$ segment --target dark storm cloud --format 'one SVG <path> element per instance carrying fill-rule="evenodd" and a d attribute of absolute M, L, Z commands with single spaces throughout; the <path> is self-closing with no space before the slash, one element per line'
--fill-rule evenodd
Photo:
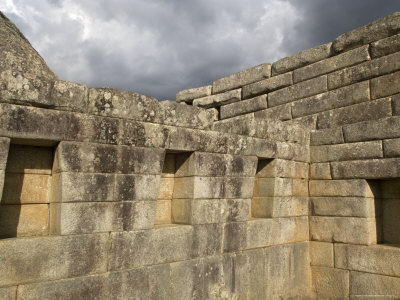
<path fill-rule="evenodd" d="M 143 93 L 160 99 L 173 99 L 178 90 L 209 84 L 218 78 L 264 62 L 272 62 L 284 56 L 333 40 L 337 35 L 386 15 L 400 8 L 396 1 L 342 0 L 329 1 L 321 0 L 255 0 L 251 1 L 235 0 L 170 1 L 162 0 L 145 1 L 133 0 L 108 1 L 48 0 L 25 1 L 21 0 L 6 0 L 0 7 L 17 25 L 60 78 L 71 81 L 84 83 L 92 87 L 107 86 Z"/>

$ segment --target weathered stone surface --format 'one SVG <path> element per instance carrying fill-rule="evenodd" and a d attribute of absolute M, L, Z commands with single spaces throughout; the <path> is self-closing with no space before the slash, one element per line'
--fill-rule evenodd
<path fill-rule="evenodd" d="M 384 98 L 378 100 L 367 102 L 357 104 L 328 111 L 320 113 L 318 116 L 317 124 L 317 128 L 320 129 L 330 128 L 349 124 L 356 123 L 368 120 L 374 120 L 392 116 L 391 102 L 391 98 Z"/>
<path fill-rule="evenodd" d="M 356 47 L 376 41 L 398 33 L 400 30 L 400 13 L 396 12 L 388 16 L 380 19 L 369 24 L 355 29 L 351 31 L 341 35 L 335 39 L 332 45 L 334 52 L 338 53 L 349 50 Z"/>
<path fill-rule="evenodd" d="M 212 118 L 214 122 L 219 120 L 219 112 L 217 108 L 210 108 L 206 110 L 214 117 Z"/>
<path fill-rule="evenodd" d="M 290 104 L 284 104 L 267 109 L 258 111 L 254 113 L 256 119 L 277 120 L 283 121 L 290 120 L 292 119 L 291 106 Z"/>
<path fill-rule="evenodd" d="M 326 75 L 319 77 L 302 82 L 293 85 L 270 93 L 268 95 L 268 107 L 272 107 L 286 103 L 291 102 L 298 99 L 304 98 L 327 91 L 327 82 Z"/>
<path fill-rule="evenodd" d="M 400 53 L 395 53 L 390 55 L 368 61 L 355 66 L 350 67 L 328 74 L 328 88 L 331 90 L 343 86 L 355 83 L 361 81 L 369 79 L 396 71 L 400 69 L 400 63 L 399 61 Z"/>
<path fill-rule="evenodd" d="M 390 74 L 371 79 L 371 99 L 375 99 L 395 94 L 400 92 L 400 88 L 398 87 L 400 84 L 400 71 Z"/>
<path fill-rule="evenodd" d="M 308 164 L 299 162 L 291 161 L 280 159 L 274 159 L 272 160 L 259 160 L 258 164 L 257 177 L 267 177 L 272 178 L 276 177 L 291 178 L 308 178 Z"/>
<path fill-rule="evenodd" d="M 211 91 L 212 87 L 213 86 L 209 85 L 207 86 L 206 86 L 195 88 L 188 89 L 180 91 L 176 94 L 176 102 L 180 103 L 181 102 L 189 102 L 194 99 L 211 95 Z"/>
<path fill-rule="evenodd" d="M 331 243 L 320 242 L 310 241 L 309 244 L 310 258 L 310 262 L 311 266 L 320 266 L 333 268 L 334 266 L 334 261 L 333 244 Z"/>
<path fill-rule="evenodd" d="M 276 218 L 283 217 L 304 216 L 308 214 L 308 202 L 307 197 L 253 197 L 251 206 L 252 214 L 252 218 Z"/>
<path fill-rule="evenodd" d="M 156 200 L 159 191 L 160 181 L 160 175 L 116 175 L 115 180 L 115 184 L 114 201 L 122 201 L 145 200 Z"/>
<path fill-rule="evenodd" d="M 365 296 L 369 298 L 378 299 L 396 299 L 400 293 L 400 278 L 385 276 L 374 274 L 358 272 L 350 272 L 350 294 L 354 296 L 355 299 Z"/>
<path fill-rule="evenodd" d="M 400 177 L 400 159 L 393 158 L 391 159 L 373 159 L 362 161 L 364 160 L 358 160 L 343 162 L 334 162 L 331 164 L 332 168 L 332 177 L 335 179 L 345 179 L 343 178 L 356 179 L 361 178 L 374 179 L 395 178 Z"/>
<path fill-rule="evenodd" d="M 49 237 L 41 237 L 18 239 L 8 239 L 0 241 L 0 266 L 2 270 L 7 270 L 7 272 L 0 272 L 0 285 L 9 285 L 40 281 L 53 280 L 105 272 L 107 269 L 107 262 L 108 234 L 96 234 L 92 235 L 80 235 L 61 237 L 57 236 Z"/>
<path fill-rule="evenodd" d="M 310 166 L 310 179 L 332 179 L 331 172 L 331 168 L 329 163 L 312 163 Z"/>
<path fill-rule="evenodd" d="M 347 216 L 352 217 L 368 217 L 372 218 L 376 216 L 378 217 L 377 211 L 379 210 L 379 202 L 372 197 L 310 197 L 311 204 L 311 208 L 313 216 L 339 216 L 343 217 Z"/>
<path fill-rule="evenodd" d="M 237 73 L 218 79 L 213 82 L 212 89 L 212 94 L 217 94 L 229 90 L 233 89 L 262 80 L 271 76 L 271 64 L 265 63 Z"/>
<path fill-rule="evenodd" d="M 335 127 L 337 128 L 332 128 L 321 130 L 311 131 L 310 138 L 310 144 L 311 146 L 324 145 L 337 144 L 344 143 L 344 139 L 342 129 L 341 127 Z"/>
<path fill-rule="evenodd" d="M 327 43 L 310 49 L 308 49 L 285 58 L 283 58 L 272 64 L 272 76 L 293 70 L 304 66 L 324 59 L 330 56 L 331 48 L 331 43 Z"/>
<path fill-rule="evenodd" d="M 308 194 L 307 180 L 303 179 L 279 178 L 255 178 L 254 186 L 253 197 L 271 197 L 282 196 L 284 197 L 289 196 L 307 196 Z"/>
<path fill-rule="evenodd" d="M 230 104 L 226 105 L 220 107 L 220 119 L 226 119 L 232 117 L 249 113 L 267 108 L 267 99 L 266 95 L 262 95 L 257 97 Z"/>
<path fill-rule="evenodd" d="M 296 118 L 316 113 L 338 108 L 359 103 L 364 102 L 369 100 L 369 81 L 365 81 L 360 83 L 333 90 L 326 93 L 320 94 L 296 101 L 292 105 L 292 112 L 293 118 Z"/>
<path fill-rule="evenodd" d="M 317 115 L 309 115 L 311 116 L 302 117 L 286 121 L 285 123 L 288 125 L 297 125 L 301 127 L 306 131 L 313 130 L 317 129 Z"/>
<path fill-rule="evenodd" d="M 277 142 L 272 142 L 268 140 L 248 137 L 238 136 L 231 135 L 228 141 L 228 152 L 237 155 L 245 155 L 256 156 L 260 158 L 269 158 L 277 156 Z M 286 144 L 288 149 L 289 148 L 287 152 L 291 152 L 292 158 L 294 154 L 293 148 Z"/>
<path fill-rule="evenodd" d="M 293 84 L 292 77 L 292 73 L 286 73 L 284 74 L 265 79 L 243 87 L 242 90 L 243 99 L 246 99 L 270 92 Z"/>
<path fill-rule="evenodd" d="M 49 93 L 44 100 L 50 102 L 45 106 L 53 107 L 58 110 L 63 110 L 81 112 L 86 112 L 88 108 L 88 97 L 89 91 L 86 85 L 79 84 L 66 81 L 57 80 L 52 82 L 51 88 Z"/>
<path fill-rule="evenodd" d="M 343 144 L 331 145 L 311 146 L 310 153 L 310 158 L 311 162 L 319 162 L 342 161 L 358 159 L 383 158 L 383 149 L 381 141 L 371 141 L 369 142 L 363 142 Z"/>
<path fill-rule="evenodd" d="M 386 139 L 388 140 L 384 140 L 383 143 L 384 153 L 385 157 L 399 157 L 400 155 L 400 139 Z"/>
<path fill-rule="evenodd" d="M 1 137 L 0 138 L 0 170 L 5 170 L 8 157 L 9 149 L 9 144 L 10 140 L 9 138 Z"/>
<path fill-rule="evenodd" d="M 234 90 L 228 91 L 223 93 L 205 97 L 199 98 L 193 100 L 193 106 L 198 106 L 204 108 L 217 107 L 228 104 L 240 101 L 242 92 L 241 94 L 242 89 L 236 89 Z"/>
<path fill-rule="evenodd" d="M 392 96 L 392 112 L 393 116 L 397 116 L 400 115 L 400 94 L 395 94 L 397 95 Z"/>
<path fill-rule="evenodd" d="M 310 237 L 312 241 L 334 242 L 370 245 L 377 243 L 377 232 L 376 219 L 374 218 L 339 217 L 326 217 L 310 217 Z M 336 257 L 335 262 L 336 264 Z"/>
<path fill-rule="evenodd" d="M 344 269 L 378 274 L 390 276 L 395 276 L 399 277 L 400 273 L 400 262 L 399 258 L 400 254 L 400 249 L 397 247 L 381 245 L 373 245 L 369 246 L 345 244 L 334 244 L 335 262 L 335 267 Z"/>
<path fill-rule="evenodd" d="M 369 185 L 366 180 L 311 180 L 309 183 L 310 196 L 321 196 L 325 197 L 334 196 L 351 196 L 370 197 L 374 196 L 370 186 Z"/>
<path fill-rule="evenodd" d="M 368 50 L 368 46 L 364 46 L 359 48 L 352 50 L 336 56 L 331 57 L 304 67 L 293 71 L 293 81 L 296 83 L 302 81 L 324 74 L 329 73 L 333 71 L 347 67 L 369 60 L 370 58 Z"/>
<path fill-rule="evenodd" d="M 16 300 L 16 292 L 17 288 L 15 285 L 14 287 L 10 287 L 0 288 L 0 298 L 4 300 Z"/>
<path fill-rule="evenodd" d="M 400 51 L 400 34 L 396 34 L 398 35 L 391 36 L 387 38 L 374 42 L 370 44 L 370 48 L 371 58 L 375 58 L 387 55 L 396 52 Z"/>
<path fill-rule="evenodd" d="M 156 202 L 156 209 L 154 219 L 154 225 L 171 224 L 172 224 L 172 210 L 171 212 L 172 207 L 172 203 L 171 199 L 167 200 L 163 200 L 159 199 Z M 179 222 L 175 222 L 173 223 L 177 223 Z"/>
<path fill-rule="evenodd" d="M 313 282 L 312 283 L 313 291 L 316 295 L 318 299 L 344 299 L 348 298 L 349 292 L 349 271 L 317 266 L 311 267 L 312 273 Z"/>

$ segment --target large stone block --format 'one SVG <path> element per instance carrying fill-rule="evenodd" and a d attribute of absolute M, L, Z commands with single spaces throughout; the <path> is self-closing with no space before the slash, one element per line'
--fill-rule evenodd
<path fill-rule="evenodd" d="M 319 77 L 302 82 L 293 85 L 270 93 L 268 95 L 268 107 L 272 107 L 297 100 L 298 99 L 309 97 L 327 91 L 327 82 L 326 75 Z"/>
<path fill-rule="evenodd" d="M 324 197 L 335 196 L 350 196 L 369 197 L 373 197 L 374 195 L 369 185 L 366 180 L 310 180 L 309 183 L 309 188 L 310 196 L 320 196 Z"/>
<path fill-rule="evenodd" d="M 342 128 L 338 127 L 334 128 L 332 128 L 321 130 L 311 131 L 310 138 L 310 145 L 313 146 L 320 145 L 339 144 L 344 142 Z"/>
<path fill-rule="evenodd" d="M 343 86 L 351 84 L 369 79 L 396 71 L 400 69 L 400 63 L 399 61 L 400 53 L 394 53 L 386 56 L 369 61 L 350 67 L 328 74 L 328 88 L 331 90 Z"/>
<path fill-rule="evenodd" d="M 291 56 L 283 58 L 272 64 L 272 76 L 290 71 L 304 66 L 324 59 L 330 56 L 331 48 L 331 42 L 326 44 L 320 45 L 316 47 L 302 51 Z"/>
<path fill-rule="evenodd" d="M 384 153 L 385 157 L 399 157 L 400 155 L 400 139 L 388 139 L 383 141 L 383 145 Z"/>
<path fill-rule="evenodd" d="M 267 107 L 267 97 L 266 95 L 262 95 L 257 97 L 230 104 L 226 105 L 220 107 L 220 119 L 225 119 L 249 113 L 260 110 L 266 109 Z"/>
<path fill-rule="evenodd" d="M 292 119 L 291 106 L 291 104 L 284 104 L 267 109 L 255 112 L 254 114 L 256 119 L 273 120 L 285 121 L 290 120 Z"/>
<path fill-rule="evenodd" d="M 114 200 L 117 201 L 145 200 L 156 200 L 159 192 L 160 180 L 160 175 L 119 175 L 119 174 L 115 176 L 115 187 Z"/>
<path fill-rule="evenodd" d="M 276 177 L 291 178 L 308 178 L 308 164 L 306 163 L 292 161 L 280 159 L 274 159 L 272 160 L 259 160 L 258 165 L 257 177 L 267 177 L 272 178 Z"/>
<path fill-rule="evenodd" d="M 215 94 L 219 93 L 236 88 L 267 78 L 271 77 L 271 64 L 265 63 L 246 70 L 241 71 L 237 73 L 218 79 L 213 82 L 212 89 L 212 93 Z"/>
<path fill-rule="evenodd" d="M 311 146 L 310 151 L 310 160 L 313 162 L 319 162 L 342 161 L 358 159 L 383 158 L 383 154 L 382 141 L 372 141 L 370 142 L 351 143 L 345 144 L 331 145 Z"/>
<path fill-rule="evenodd" d="M 386 75 L 371 79 L 371 99 L 375 99 L 384 97 L 392 95 L 400 92 L 400 87 L 399 89 L 400 81 L 400 71 L 394 73 Z"/>
<path fill-rule="evenodd" d="M 363 178 L 370 179 L 375 179 L 396 178 L 400 177 L 400 159 L 396 158 L 390 158 L 386 159 L 378 159 L 362 160 L 358 160 L 343 162 L 335 162 L 331 163 L 332 169 L 332 177 L 335 179 L 346 179 L 344 178 L 353 179 Z"/>
<path fill-rule="evenodd" d="M 4 300 L 16 300 L 17 290 L 17 286 L 12 286 L 14 287 L 8 287 L 0 288 L 0 298 Z"/>
<path fill-rule="evenodd" d="M 158 264 L 170 262 L 174 262 L 189 259 L 192 251 L 193 227 L 181 225 L 176 226 L 162 227 L 151 230 L 111 233 L 111 244 L 109 252 L 109 270 L 115 270 L 130 269 L 141 266 Z"/>
<path fill-rule="evenodd" d="M 350 49 L 366 44 L 382 39 L 395 34 L 400 31 L 400 13 L 396 12 L 394 13 L 364 26 L 355 29 L 351 31 L 341 35 L 335 39 L 332 45 L 334 52 L 338 53 L 350 50 Z"/>
<path fill-rule="evenodd" d="M 329 73 L 333 71 L 347 67 L 369 60 L 370 58 L 368 50 L 368 46 L 363 46 L 336 56 L 334 56 L 293 71 L 293 80 L 295 83 L 309 79 L 324 74 Z"/>
<path fill-rule="evenodd" d="M 310 115 L 316 113 L 364 102 L 369 100 L 369 81 L 364 81 L 352 85 L 337 89 L 324 93 L 320 94 L 296 101 L 292 105 L 292 112 L 293 118 L 298 118 L 304 116 Z"/>
<path fill-rule="evenodd" d="M 314 241 L 310 241 L 309 243 L 310 257 L 310 262 L 311 266 L 320 266 L 333 268 L 334 266 L 334 260 L 333 243 L 318 242 Z"/>
<path fill-rule="evenodd" d="M 189 260 L 180 262 L 170 263 L 170 293 L 169 297 L 173 299 L 201 299 L 204 292 L 204 266 L 201 260 L 198 259 L 194 260 Z M 183 277 L 186 280 L 182 280 Z"/>
<path fill-rule="evenodd" d="M 9 144 L 10 140 L 9 138 L 1 137 L 0 140 L 0 170 L 5 170 L 8 156 L 9 150 Z"/>
<path fill-rule="evenodd" d="M 278 89 L 283 88 L 292 84 L 293 84 L 292 77 L 292 73 L 286 73 L 284 74 L 265 79 L 243 87 L 242 90 L 243 99 L 247 99 L 253 97 L 263 94 L 265 94 Z"/>
<path fill-rule="evenodd" d="M 211 91 L 212 87 L 213 86 L 209 85 L 207 86 L 206 86 L 195 88 L 188 89 L 180 91 L 176 94 L 176 102 L 180 103 L 181 102 L 189 102 L 194 99 L 211 95 Z"/>
<path fill-rule="evenodd" d="M 348 243 L 369 245 L 377 243 L 377 227 L 375 218 L 341 217 L 321 217 L 310 217 L 310 238 L 314 241 L 331 242 Z"/>
<path fill-rule="evenodd" d="M 377 216 L 376 210 L 378 210 L 379 203 L 371 197 L 310 197 L 311 202 L 312 214 L 316 216 L 336 216 L 347 217 L 345 216 L 354 217 L 368 217 L 373 218 Z"/>
<path fill-rule="evenodd" d="M 121 122 L 121 128 L 117 142 L 117 144 L 121 144 L 131 146 L 142 147 L 161 148 L 165 148 L 167 144 L 170 133 L 174 127 L 151 123 L 141 122 L 130 120 L 123 119 Z"/>
<path fill-rule="evenodd" d="M 335 244 L 334 248 L 335 258 L 335 267 L 338 268 L 356 271 L 380 274 L 383 275 L 400 277 L 400 249 L 397 247 L 381 245 L 374 245 L 368 246 L 344 244 Z"/>
<path fill-rule="evenodd" d="M 331 172 L 331 168 L 329 163 L 312 163 L 310 166 L 310 179 L 332 179 Z"/>
<path fill-rule="evenodd" d="M 201 257 L 215 255 L 222 253 L 223 241 L 223 224 L 201 224 L 199 225 L 193 226 L 193 230 L 192 243 L 185 247 L 190 247 L 191 257 Z"/>
<path fill-rule="evenodd" d="M 387 55 L 396 52 L 400 51 L 400 35 L 398 34 L 377 41 L 370 44 L 370 48 L 371 58 L 375 58 Z"/>
<path fill-rule="evenodd" d="M 253 197 L 261 197 L 292 196 L 308 196 L 308 181 L 305 179 L 279 178 L 256 178 L 254 184 L 254 188 Z"/>
<path fill-rule="evenodd" d="M 400 126 L 400 117 L 391 117 L 383 119 L 367 121 L 355 124 L 348 125 L 343 127 L 343 131 L 344 137 L 346 142 L 352 142 L 372 140 L 377 139 L 388 139 L 393 138 L 400 137 L 400 133 L 398 129 Z"/>
<path fill-rule="evenodd" d="M 107 266 L 108 233 L 104 234 L 79 235 L 60 237 L 61 236 L 28 238 L 20 239 L 8 239 L 0 241 L 0 267 L 7 272 L 0 272 L 0 285 L 5 285 L 22 284 L 30 282 L 46 281 L 79 276 L 106 272 Z"/>
<path fill-rule="evenodd" d="M 349 295 L 349 271 L 317 266 L 311 267 L 312 273 L 312 283 L 313 291 L 318 299 L 347 299 Z"/>
<path fill-rule="evenodd" d="M 369 120 L 374 120 L 392 116 L 391 99 L 389 98 L 385 98 L 381 99 L 357 104 L 332 110 L 320 113 L 318 116 L 317 125 L 317 129 L 322 129 L 336 127 L 344 125 L 356 123 Z"/>
<path fill-rule="evenodd" d="M 363 295 L 367 298 L 380 299 L 396 299 L 400 294 L 400 278 L 385 276 L 374 274 L 358 272 L 350 272 L 350 294 L 353 295 L 354 299 L 360 299 Z"/>
<path fill-rule="evenodd" d="M 223 93 L 205 97 L 199 98 L 193 100 L 193 106 L 196 106 L 204 108 L 219 107 L 219 106 L 241 101 L 242 89 L 236 89 L 234 90 L 228 91 Z"/>
<path fill-rule="evenodd" d="M 251 207 L 252 213 L 252 217 L 257 218 L 270 218 L 300 216 L 304 216 L 308 214 L 308 199 L 305 197 L 253 197 Z"/>

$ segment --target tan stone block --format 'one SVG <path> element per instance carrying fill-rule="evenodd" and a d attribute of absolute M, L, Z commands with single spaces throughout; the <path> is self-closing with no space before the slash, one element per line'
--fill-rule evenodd
<path fill-rule="evenodd" d="M 309 183 L 310 196 L 354 196 L 369 197 L 373 197 L 374 195 L 369 185 L 366 180 L 363 180 L 311 180 Z"/>
<path fill-rule="evenodd" d="M 49 210 L 47 204 L 28 204 L 26 205 L 2 205 L 0 208 L 0 236 L 5 237 L 13 237 L 36 236 L 48 235 L 49 230 Z"/>
<path fill-rule="evenodd" d="M 377 243 L 377 227 L 375 218 L 365 218 L 343 217 L 310 217 L 310 236 L 312 241 L 335 242 L 361 244 L 369 245 Z"/>
<path fill-rule="evenodd" d="M 400 155 L 400 139 L 388 139 L 383 141 L 383 146 L 385 157 L 399 157 Z"/>
<path fill-rule="evenodd" d="M 377 41 L 373 43 L 371 43 L 370 48 L 371 56 L 374 58 L 380 57 L 396 52 L 400 51 L 400 35 L 398 34 Z"/>
<path fill-rule="evenodd" d="M 261 197 L 284 196 L 308 196 L 308 191 L 307 180 L 303 179 L 279 178 L 256 178 L 255 181 L 254 188 L 253 197 Z"/>
<path fill-rule="evenodd" d="M 160 181 L 160 186 L 159 190 L 158 199 L 160 199 L 167 200 L 167 199 L 171 200 L 173 195 L 174 183 L 174 178 L 168 177 L 166 178 L 161 178 Z"/>
<path fill-rule="evenodd" d="M 350 272 L 350 294 L 354 296 L 354 299 L 362 299 L 360 296 L 366 295 L 366 299 L 396 299 L 400 294 L 400 278 L 379 275 L 375 274 L 356 272 Z"/>
<path fill-rule="evenodd" d="M 313 266 L 321 266 L 334 268 L 334 260 L 333 243 L 329 243 L 321 242 L 310 241 L 309 245 L 310 253 L 310 264 Z"/>
<path fill-rule="evenodd" d="M 319 130 L 311 131 L 310 138 L 310 145 L 314 146 L 319 145 L 339 144 L 344 142 L 343 134 L 342 129 L 341 127 L 335 127 L 337 128 L 332 128 Z"/>
<path fill-rule="evenodd" d="M 308 178 L 308 164 L 306 163 L 292 161 L 280 159 L 274 159 L 272 160 L 259 160 L 258 164 L 258 168 L 256 176 L 259 177 L 272 177 L 304 178 Z"/>
<path fill-rule="evenodd" d="M 194 190 L 194 184 L 195 178 L 193 177 L 183 177 L 181 178 L 175 178 L 174 184 L 174 188 L 173 199 L 189 199 L 193 198 Z M 219 183 L 223 180 L 219 178 L 217 179 Z"/>
<path fill-rule="evenodd" d="M 349 161 L 341 162 L 331 162 L 332 170 L 332 175 L 334 179 L 341 179 L 345 178 L 354 179 L 360 178 L 379 179 L 396 178 L 400 177 L 400 158 L 389 158 L 387 159 L 380 159 L 358 160 Z"/>
<path fill-rule="evenodd" d="M 400 248 L 387 245 L 374 245 L 366 246 L 362 245 L 340 244 L 334 244 L 335 262 L 335 267 L 355 271 L 373 273 L 390 276 L 400 277 Z"/>
<path fill-rule="evenodd" d="M 198 98 L 206 96 L 211 95 L 211 91 L 212 87 L 211 85 L 207 85 L 209 86 L 205 86 L 194 88 L 188 89 L 180 91 L 176 94 L 176 102 L 185 102 Z"/>
<path fill-rule="evenodd" d="M 312 163 L 310 166 L 310 178 L 313 179 L 332 179 L 331 174 L 331 168 L 329 163 Z"/>
<path fill-rule="evenodd" d="M 192 216 L 192 199 L 172 199 L 171 206 L 171 223 L 182 224 L 191 224 L 192 220 L 191 218 Z M 212 220 L 212 216 L 207 216 L 210 217 Z"/>
<path fill-rule="evenodd" d="M 286 217 L 303 216 L 308 216 L 308 201 L 307 197 L 274 197 L 273 201 L 272 218 Z"/>
<path fill-rule="evenodd" d="M 154 223 L 155 225 L 166 224 L 170 224 L 172 223 L 171 218 L 171 200 L 157 200 L 156 206 L 156 210 Z"/>
<path fill-rule="evenodd" d="M 311 267 L 312 273 L 312 283 L 313 291 L 319 299 L 323 298 L 336 299 L 343 299 L 348 298 L 349 294 L 349 272 L 345 270 L 340 270 L 338 269 L 316 266 Z"/>
<path fill-rule="evenodd" d="M 12 286 L 14 287 L 8 287 L 0 288 L 0 299 L 7 300 L 16 300 L 17 286 Z"/>
<path fill-rule="evenodd" d="M 354 217 L 366 217 L 373 218 L 378 216 L 376 211 L 379 211 L 380 207 L 379 201 L 377 201 L 372 197 L 312 197 L 310 198 L 312 210 L 312 214 L 316 216 L 336 216 L 347 217 L 345 216 Z"/>
<path fill-rule="evenodd" d="M 382 76 L 371 79 L 371 99 L 376 99 L 396 94 L 400 92 L 400 88 L 398 88 L 398 87 L 400 83 L 400 73 L 399 71 L 397 72 Z"/>
<path fill-rule="evenodd" d="M 273 212 L 274 197 L 253 197 L 251 201 L 251 217 L 256 218 L 272 218 Z"/>
<path fill-rule="evenodd" d="M 52 165 L 53 161 L 53 149 L 45 147 L 24 146 L 18 145 L 11 145 L 10 147 L 6 170 L 7 172 L 18 173 L 45 174 L 51 174 Z"/>
<path fill-rule="evenodd" d="M 2 204 L 14 204 L 41 203 L 49 203 L 49 194 L 51 183 L 52 177 L 48 175 L 36 174 L 28 174 L 10 173 L 6 173 L 3 193 Z"/>
<path fill-rule="evenodd" d="M 193 236 L 192 243 L 193 244 L 189 245 L 192 257 L 200 257 L 216 255 L 221 254 L 223 245 L 224 225 L 222 224 L 199 224 L 193 227 Z"/>

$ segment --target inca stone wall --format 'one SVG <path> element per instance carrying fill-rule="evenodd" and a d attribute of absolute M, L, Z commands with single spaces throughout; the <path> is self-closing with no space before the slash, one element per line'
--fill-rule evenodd
<path fill-rule="evenodd" d="M 335 41 L 294 55 L 271 64 L 264 64 L 214 81 L 212 85 L 178 92 L 176 101 L 162 101 L 135 93 L 106 88 L 89 88 L 83 85 L 59 80 L 13 24 L 0 14 L 0 39 L 9 41 L 0 45 L 3 56 L 0 63 L 0 212 L 0 299 L 326 299 L 394 299 L 400 296 L 400 200 L 400 62 L 400 14 L 397 13 L 338 37 Z"/>

